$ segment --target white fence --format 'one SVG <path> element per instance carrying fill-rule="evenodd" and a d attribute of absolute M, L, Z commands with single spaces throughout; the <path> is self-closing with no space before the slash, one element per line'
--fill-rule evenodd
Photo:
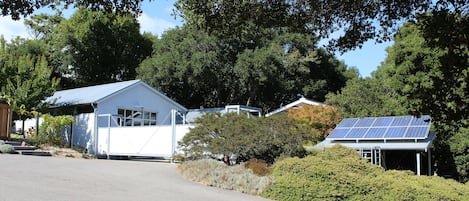
<path fill-rule="evenodd" d="M 101 155 L 114 156 L 144 156 L 168 158 L 173 159 L 174 154 L 178 152 L 177 147 L 177 142 L 180 141 L 193 125 L 188 124 L 180 125 L 175 125 L 175 119 L 177 114 L 175 110 L 172 114 L 172 125 L 148 126 L 135 126 L 123 127 L 119 126 L 119 122 L 118 117 L 110 115 L 100 115 L 97 128 L 97 153 Z"/>
<path fill-rule="evenodd" d="M 192 126 L 190 125 L 175 125 L 175 136 L 173 136 L 173 127 L 169 126 L 122 127 L 98 128 L 98 153 L 107 155 L 130 156 L 148 156 L 155 157 L 172 158 L 174 152 L 177 152 L 177 142 L 181 140 L 189 131 Z"/>

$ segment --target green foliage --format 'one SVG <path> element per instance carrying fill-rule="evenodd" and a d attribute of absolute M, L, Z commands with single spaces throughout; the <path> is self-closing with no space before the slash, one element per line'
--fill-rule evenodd
<path fill-rule="evenodd" d="M 334 0 L 312 1 L 228 1 L 206 0 L 178 0 L 176 4 L 179 14 L 188 24 L 198 26 L 222 37 L 230 37 L 244 35 L 253 35 L 263 29 L 279 29 L 298 33 L 317 34 L 322 38 L 326 38 L 341 51 L 352 49 L 362 46 L 365 41 L 376 38 L 378 42 L 390 40 L 401 22 L 414 18 L 416 13 L 451 9 L 455 13 L 467 13 L 469 9 L 466 1 L 453 1 L 443 0 L 435 2 L 426 0 L 406 1 L 389 0 L 381 1 L 338 1 Z"/>
<path fill-rule="evenodd" d="M 267 118 L 261 117 L 249 117 L 243 114 L 229 113 L 222 115 L 218 113 L 209 113 L 195 120 L 196 127 L 190 130 L 179 143 L 180 147 L 189 159 L 198 159 L 216 155 L 229 156 L 236 155 L 238 161 L 247 161 L 253 158 L 261 159 L 271 164 L 280 156 L 284 155 L 293 156 L 302 156 L 306 154 L 301 144 L 310 137 L 294 120 L 282 115 Z"/>
<path fill-rule="evenodd" d="M 329 93 L 326 97 L 326 103 L 331 104 L 338 107 L 339 111 L 347 118 L 352 117 L 387 116 L 407 115 L 408 113 L 407 103 L 405 98 L 399 94 L 396 87 L 391 83 L 387 83 L 385 80 L 373 78 L 356 78 L 348 81 L 345 87 L 340 90 L 337 94 L 333 93 Z"/>
<path fill-rule="evenodd" d="M 14 151 L 14 149 L 12 145 L 6 144 L 5 145 L 4 141 L 0 140 L 0 153 L 13 153 Z"/>
<path fill-rule="evenodd" d="M 85 7 L 94 10 L 104 10 L 108 12 L 131 13 L 136 15 L 142 12 L 140 7 L 143 0 L 121 0 L 117 1 L 101 0 L 82 0 L 78 1 L 62 0 L 53 1 L 49 0 L 22 0 L 21 2 L 15 1 L 1 1 L 0 7 L 1 15 L 6 16 L 10 15 L 12 19 L 17 20 L 21 18 L 22 16 L 25 17 L 31 14 L 36 10 L 43 8 L 48 8 L 53 10 L 67 8 L 70 6 L 79 7 Z"/>
<path fill-rule="evenodd" d="M 66 144 L 62 136 L 63 130 L 65 127 L 70 125 L 74 121 L 73 117 L 69 115 L 59 116 L 51 116 L 47 114 L 45 114 L 41 116 L 44 120 L 40 127 L 39 131 L 39 135 L 35 140 L 36 143 L 40 145 L 44 144 L 53 145 L 57 146 L 62 147 Z"/>
<path fill-rule="evenodd" d="M 140 34 L 140 25 L 134 16 L 127 14 L 108 13 L 103 11 L 95 12 L 84 9 L 78 9 L 78 11 L 67 20 L 63 19 L 58 25 L 53 24 L 59 20 L 52 16 L 48 18 L 53 26 L 47 25 L 52 31 L 48 30 L 46 40 L 50 42 L 50 46 L 53 58 L 59 60 L 56 69 L 65 73 L 62 77 L 71 77 L 76 86 L 87 86 L 125 80 L 135 79 L 136 74 L 135 69 L 142 60 L 151 54 L 151 41 Z M 44 33 L 43 26 L 39 26 L 44 22 L 38 19 L 31 27 L 37 32 Z"/>
<path fill-rule="evenodd" d="M 272 179 L 267 176 L 258 176 L 251 171 L 253 170 L 245 168 L 243 165 L 229 166 L 215 160 L 205 159 L 204 160 L 190 161 L 182 163 L 179 168 L 183 177 L 189 180 L 207 185 L 230 190 L 234 190 L 239 192 L 251 194 L 258 194 L 272 184 Z"/>
<path fill-rule="evenodd" d="M 460 126 L 467 126 L 467 114 L 469 111 L 469 96 L 467 86 L 469 63 L 468 37 L 466 33 L 469 28 L 469 16 L 464 17 L 443 12 L 444 13 L 437 13 L 421 15 L 416 23 L 408 23 L 400 29 L 399 33 L 395 39 L 395 43 L 392 47 L 388 49 L 388 56 L 382 67 L 378 70 L 377 75 L 378 79 L 385 79 L 395 83 L 395 87 L 400 95 L 407 98 L 410 107 L 410 112 L 414 114 L 430 114 L 437 124 Z"/>
<path fill-rule="evenodd" d="M 285 159 L 274 164 L 272 175 L 275 181 L 271 188 L 265 191 L 261 194 L 268 198 L 276 200 L 466 200 L 469 196 L 469 190 L 467 185 L 463 185 L 454 181 L 437 177 L 415 176 L 411 171 L 386 171 L 361 159 L 355 150 L 338 145 L 319 153 L 315 156 L 309 156 L 303 159 L 295 158 Z"/>
<path fill-rule="evenodd" d="M 468 42 L 469 16 L 445 11 L 419 15 L 417 21 L 406 23 L 396 36 L 394 45 L 388 49 L 388 56 L 383 64 L 373 75 L 384 84 L 390 84 L 400 97 L 405 101 L 408 108 L 408 112 L 415 115 L 428 114 L 432 116 L 432 123 L 437 134 L 437 138 L 434 143 L 434 151 L 439 167 L 438 174 L 459 173 L 461 182 L 468 181 L 467 169 L 468 153 L 464 150 L 466 146 L 464 138 L 466 130 L 469 126 L 469 121 L 467 115 L 469 111 L 469 96 L 467 88 L 469 77 L 469 46 Z"/>
<path fill-rule="evenodd" d="M 59 81 L 51 76 L 52 72 L 48 65 L 48 64 L 44 55 L 30 54 L 35 52 L 35 46 L 33 44 L 21 39 L 17 39 L 8 44 L 4 39 L 0 37 L 0 80 L 1 94 L 8 96 L 14 100 L 12 105 L 14 111 L 24 119 L 32 114 L 28 113 L 33 110 L 39 110 L 44 108 L 43 100 L 54 93 Z"/>
<path fill-rule="evenodd" d="M 454 161 L 458 172 L 460 176 L 460 178 L 459 178 L 461 182 L 468 182 L 469 180 L 469 128 L 460 128 L 449 140 L 449 144 L 451 152 L 453 155 Z"/>
<path fill-rule="evenodd" d="M 154 44 L 154 50 L 152 56 L 144 60 L 137 69 L 138 77 L 156 88 L 165 92 L 173 99 L 188 107 L 216 107 L 229 104 L 244 104 L 262 107 L 264 111 L 270 111 L 277 108 L 280 104 L 290 102 L 297 99 L 297 94 L 301 94 L 319 101 L 323 101 L 326 94 L 331 91 L 336 91 L 345 85 L 346 80 L 357 75 L 355 71 L 349 69 L 325 50 L 316 47 L 316 39 L 310 35 L 284 33 L 280 31 L 264 30 L 257 35 L 228 38 L 218 38 L 200 30 L 195 30 L 188 25 L 165 32 Z"/>

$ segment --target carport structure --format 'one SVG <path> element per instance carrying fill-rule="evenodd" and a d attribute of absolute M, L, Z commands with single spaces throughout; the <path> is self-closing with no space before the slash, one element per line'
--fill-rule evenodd
<path fill-rule="evenodd" d="M 415 152 L 415 173 L 420 176 L 422 168 L 421 163 L 426 160 L 427 164 L 426 172 L 430 176 L 432 167 L 430 150 L 435 134 L 430 132 L 431 120 L 431 116 L 425 115 L 420 117 L 408 116 L 372 117 L 360 118 L 349 118 L 343 119 L 324 141 L 314 146 L 315 149 L 323 149 L 338 144 L 357 150 L 362 158 L 369 160 L 373 164 L 379 165 L 386 168 L 386 152 L 400 153 L 399 151 Z M 428 157 L 422 159 L 422 154 Z"/>

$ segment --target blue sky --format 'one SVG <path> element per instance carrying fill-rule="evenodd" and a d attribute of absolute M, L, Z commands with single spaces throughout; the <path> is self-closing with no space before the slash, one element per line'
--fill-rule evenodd
<path fill-rule="evenodd" d="M 172 16 L 174 0 L 154 0 L 150 2 L 145 1 L 142 7 L 143 13 L 139 18 L 142 32 L 150 32 L 159 36 L 165 31 L 176 26 L 181 26 L 183 23 L 182 19 Z M 369 41 L 360 49 L 350 51 L 342 55 L 338 54 L 336 55 L 339 59 L 344 61 L 349 66 L 353 66 L 358 68 L 360 73 L 363 77 L 369 76 L 371 72 L 375 70 L 385 58 L 386 56 L 385 48 L 393 44 L 390 42 L 382 44 L 377 44 L 373 41 Z M 22 21 L 24 20 L 14 21 L 8 16 L 5 17 L 0 17 L 0 35 L 2 35 L 8 40 L 18 36 L 26 38 L 31 38 Z M 64 14 L 67 16 L 70 12 Z M 41 12 L 48 12 L 46 10 Z"/>

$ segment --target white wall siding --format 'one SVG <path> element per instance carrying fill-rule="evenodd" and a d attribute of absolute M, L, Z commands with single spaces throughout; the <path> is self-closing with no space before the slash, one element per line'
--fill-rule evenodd
<path fill-rule="evenodd" d="M 94 151 L 93 150 L 94 134 L 93 136 L 94 124 L 94 113 L 82 113 L 84 114 L 79 114 L 74 116 L 74 119 L 72 135 L 72 145 L 80 147 L 85 148 L 90 152 Z"/>
<path fill-rule="evenodd" d="M 164 98 L 156 94 L 150 89 L 142 85 L 136 85 L 131 88 L 102 101 L 98 105 L 99 114 L 117 114 L 117 110 L 120 108 L 125 109 L 133 109 L 131 110 L 141 109 L 145 111 L 153 112 L 157 112 L 157 125 L 171 125 L 171 109 L 182 110 L 180 108 L 171 102 Z"/>
<path fill-rule="evenodd" d="M 172 126 L 153 126 L 147 127 L 122 127 L 100 128 L 98 130 L 98 153 L 101 154 L 117 155 L 134 156 L 149 156 L 169 158 L 172 156 Z M 190 125 L 176 125 L 176 149 L 177 147 L 177 142 L 181 140 L 189 131 L 189 128 L 194 127 Z M 108 151 L 108 134 L 110 137 L 109 152 Z"/>

